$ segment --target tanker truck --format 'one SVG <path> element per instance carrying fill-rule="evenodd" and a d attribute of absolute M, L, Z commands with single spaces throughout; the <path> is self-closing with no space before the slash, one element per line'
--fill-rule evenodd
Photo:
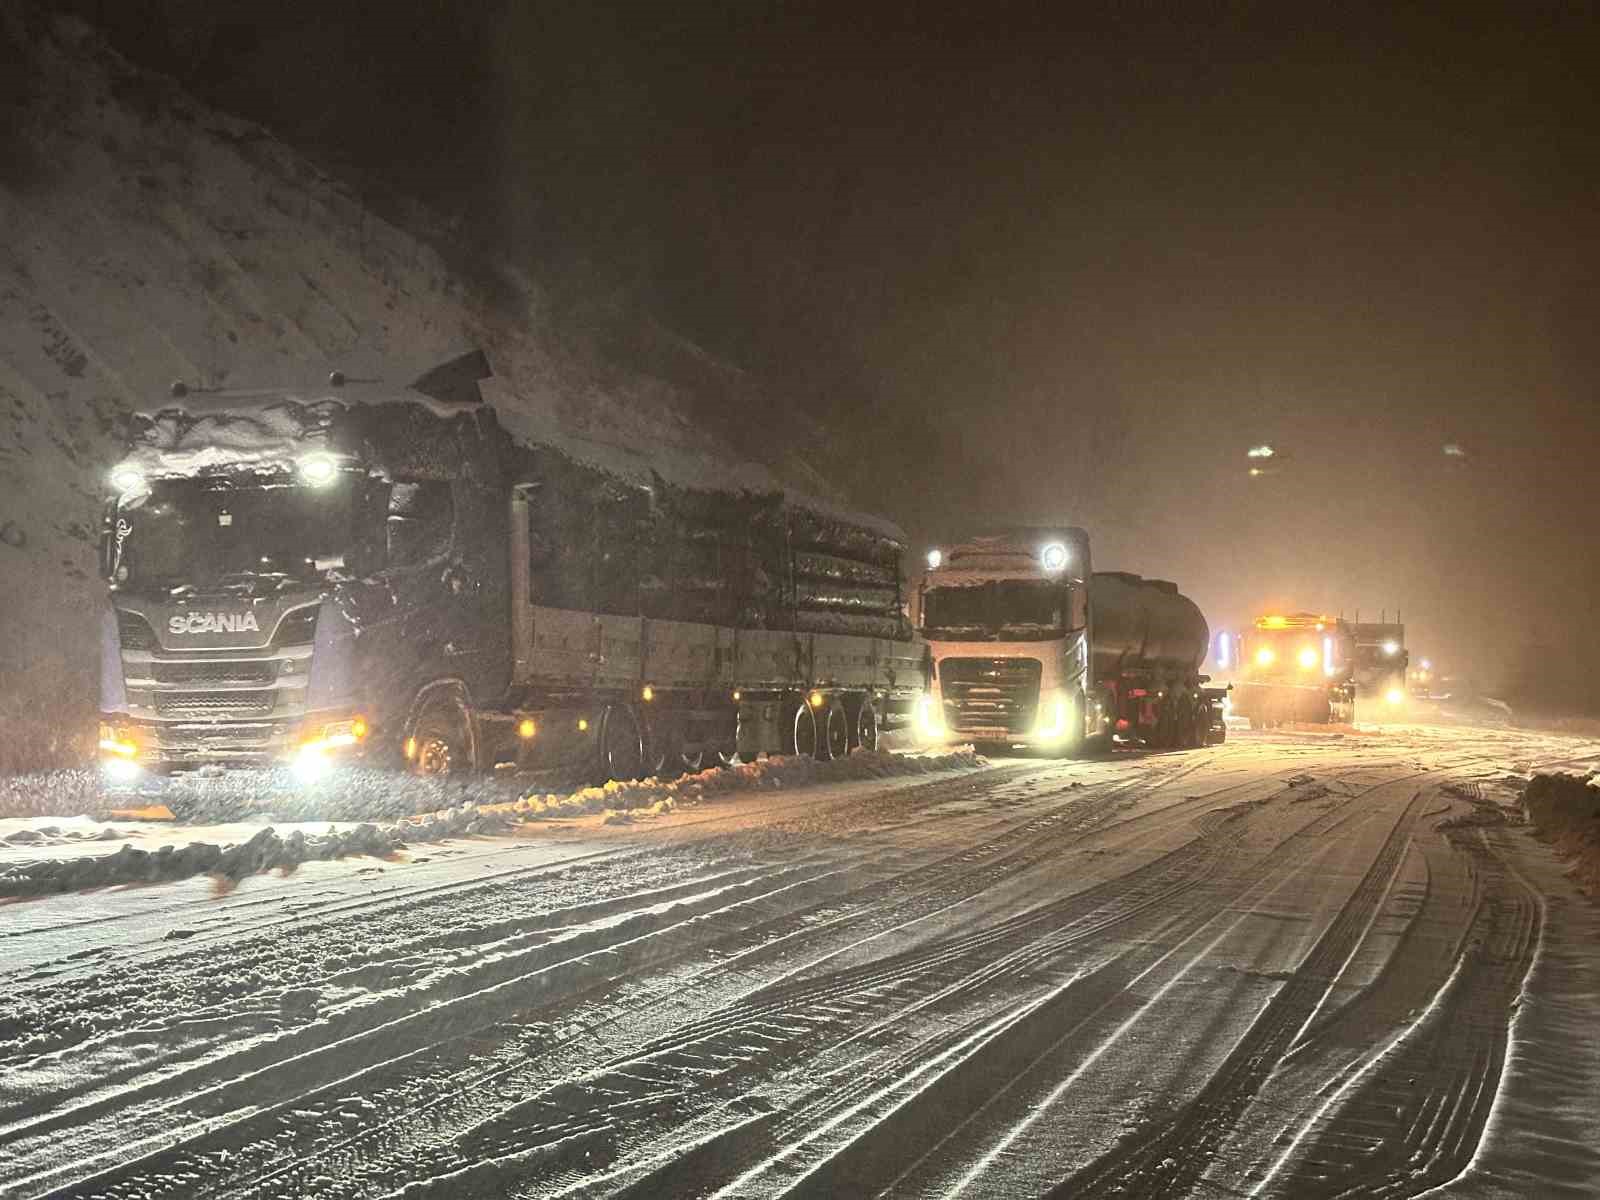
<path fill-rule="evenodd" d="M 492 371 L 477 351 L 399 387 L 332 376 L 310 388 L 207 394 L 182 390 L 133 422 L 126 454 L 112 472 L 102 534 L 100 757 L 108 777 L 126 784 L 190 768 L 289 767 L 308 780 L 344 764 L 386 765 L 432 776 L 513 764 L 578 766 L 595 779 L 626 778 L 767 751 L 829 758 L 877 744 L 880 731 L 909 721 L 928 666 L 901 608 L 901 535 L 890 524 L 771 488 L 742 489 L 594 466 L 570 445 L 545 443 L 520 410 L 500 415 L 479 388 Z"/>
<path fill-rule="evenodd" d="M 1118 741 L 1161 747 L 1190 747 L 1226 739 L 1222 710 L 1225 688 L 1210 688 L 1198 668 L 1208 649 L 1208 629 L 1199 609 L 1171 583 L 1120 572 L 1093 572 L 1088 534 L 1080 528 L 1010 530 L 930 552 L 917 603 L 919 628 L 933 661 L 932 687 L 918 702 L 916 730 L 924 742 L 969 741 L 998 748 L 1020 744 L 1062 754 L 1103 751 Z"/>

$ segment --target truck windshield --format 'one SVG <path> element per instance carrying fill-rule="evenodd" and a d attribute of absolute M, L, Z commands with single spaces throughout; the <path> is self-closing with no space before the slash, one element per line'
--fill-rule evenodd
<path fill-rule="evenodd" d="M 940 640 L 1047 640 L 1063 636 L 1067 589 L 1057 581 L 1003 580 L 968 586 L 930 587 L 924 595 L 924 635 Z"/>
<path fill-rule="evenodd" d="M 277 476 L 215 477 L 155 481 L 147 494 L 119 502 L 113 521 L 115 583 L 122 589 L 132 591 L 306 581 L 323 577 L 330 567 L 341 565 L 354 540 L 357 478 L 343 471 L 330 482 L 314 487 Z"/>

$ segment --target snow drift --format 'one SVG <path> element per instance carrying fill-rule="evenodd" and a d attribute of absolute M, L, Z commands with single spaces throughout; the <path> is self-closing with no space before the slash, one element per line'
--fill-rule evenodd
<path fill-rule="evenodd" d="M 46 854 L 0 867 L 0 899 L 33 897 L 119 884 L 168 882 L 207 873 L 228 888 L 250 874 L 354 855 L 390 856 L 411 845 L 459 837 L 504 834 L 523 822 L 601 814 L 606 825 L 629 824 L 728 792 L 910 776 L 983 767 L 987 762 L 967 747 L 943 754 L 913 755 L 861 751 L 826 763 L 807 757 L 773 757 L 669 780 L 616 781 L 566 794 L 533 794 L 500 803 L 465 803 L 411 817 L 316 833 L 297 828 L 284 837 L 266 824 L 245 841 L 225 846 L 203 841 L 164 845 L 153 851 L 125 844 L 105 853 L 83 853 L 95 844 L 117 842 L 121 837 L 114 825 L 93 827 L 80 819 L 65 831 L 55 827 L 25 828 L 0 836 L 0 850 L 48 849 L 70 845 L 81 852 L 66 857 Z M 296 802 L 275 804 L 270 820 L 359 820 L 361 808 L 348 794 L 303 792 Z M 390 815 L 403 793 L 399 799 L 368 793 L 374 818 Z M 237 811 L 199 813 L 199 820 L 230 820 Z"/>
<path fill-rule="evenodd" d="M 1544 839 L 1554 842 L 1559 853 L 1573 860 L 1570 874 L 1589 895 L 1600 896 L 1600 779 L 1564 773 L 1534 775 L 1522 796 L 1522 809 L 1527 819 Z"/>

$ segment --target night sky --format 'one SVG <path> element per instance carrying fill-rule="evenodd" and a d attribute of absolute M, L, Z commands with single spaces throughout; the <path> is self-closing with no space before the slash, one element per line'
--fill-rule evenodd
<path fill-rule="evenodd" d="M 1387 7 L 1234 5 L 1178 20 L 1151 10 L 1129 18 L 1067 6 L 758 4 L 461 4 L 419 0 L 340 5 L 336 14 L 288 18 L 278 3 L 82 2 L 124 47 L 221 105 L 261 119 L 313 154 L 418 196 L 539 273 L 558 302 L 620 292 L 713 351 L 777 380 L 836 433 L 838 477 L 860 481 L 872 462 L 897 486 L 868 500 L 926 541 L 996 521 L 1071 521 L 1091 529 L 1099 565 L 1175 578 L 1219 626 L 1275 605 L 1369 614 L 1403 608 L 1414 648 L 1500 685 L 1537 644 L 1555 685 L 1600 703 L 1595 484 L 1600 168 L 1597 19 L 1523 5 L 1396 16 Z M 1272 475 L 1249 479 L 1244 449 L 1262 441 L 1283 449 Z"/>

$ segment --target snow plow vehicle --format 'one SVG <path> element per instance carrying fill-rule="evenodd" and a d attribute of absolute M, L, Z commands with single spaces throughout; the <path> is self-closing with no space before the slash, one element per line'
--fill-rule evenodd
<path fill-rule="evenodd" d="M 127 780 L 189 768 L 289 766 L 308 779 L 342 763 L 390 765 L 429 776 L 513 764 L 580 766 L 596 779 L 623 779 L 766 751 L 832 757 L 876 744 L 881 730 L 907 721 L 925 683 L 926 655 L 902 613 L 901 536 L 891 525 L 778 490 L 737 490 L 603 470 L 565 449 L 514 435 L 480 391 L 488 360 L 474 352 L 402 388 L 332 377 L 314 389 L 225 394 L 185 393 L 135 423 L 127 454 L 113 471 L 100 554 L 109 595 L 101 616 L 100 759 L 109 778 Z"/>
<path fill-rule="evenodd" d="M 1023 745 L 1066 754 L 1104 750 L 1118 740 L 1165 748 L 1192 747 L 1226 739 L 1222 705 L 1227 689 L 1211 687 L 1199 670 L 1210 636 L 1200 610 L 1171 583 L 1126 573 L 1092 571 L 1089 535 L 1077 527 L 1009 531 L 931 552 L 918 598 L 919 628 L 933 660 L 933 685 L 918 707 L 918 733 L 925 742 L 966 741 L 997 746 Z"/>
<path fill-rule="evenodd" d="M 1234 714 L 1248 719 L 1252 728 L 1269 728 L 1289 723 L 1323 724 L 1349 721 L 1353 715 L 1353 640 L 1348 626 L 1337 618 L 1308 612 L 1262 616 L 1237 640 L 1235 692 L 1232 704 Z"/>

